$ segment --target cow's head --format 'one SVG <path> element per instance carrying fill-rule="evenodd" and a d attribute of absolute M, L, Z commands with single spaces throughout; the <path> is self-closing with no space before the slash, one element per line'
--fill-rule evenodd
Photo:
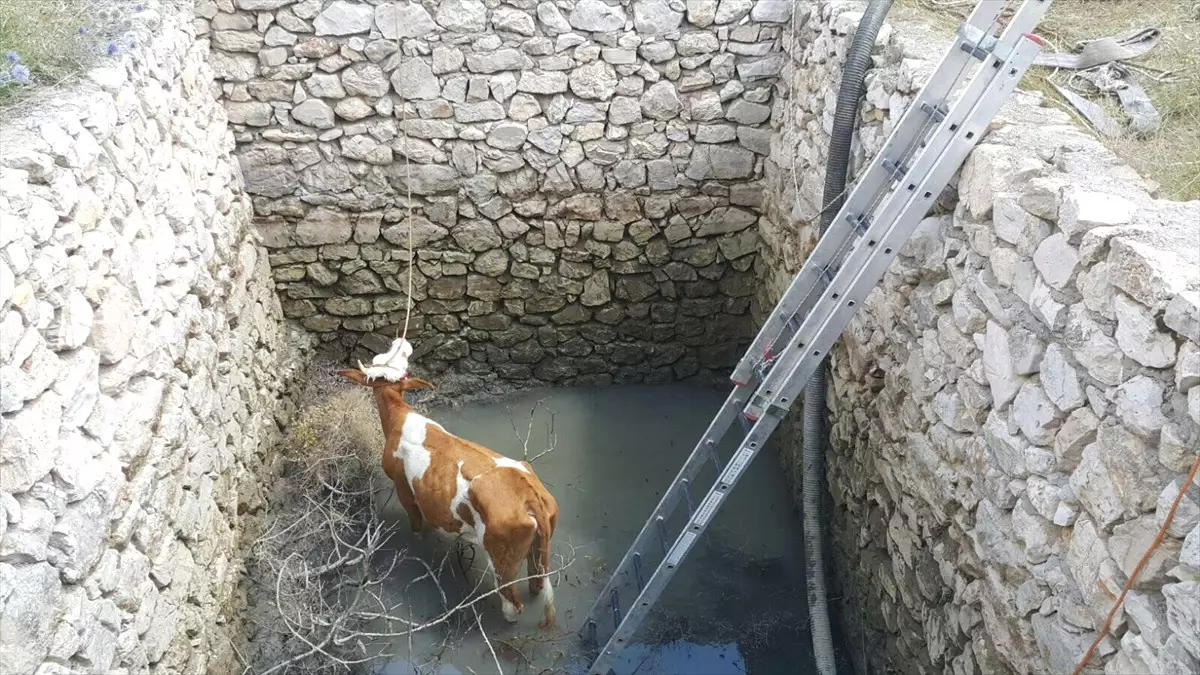
<path fill-rule="evenodd" d="M 340 375 L 353 382 L 372 389 L 375 397 L 382 427 L 386 435 L 392 427 L 397 415 L 410 408 L 404 398 L 404 391 L 423 388 L 433 388 L 432 384 L 422 379 L 410 376 L 406 373 L 397 379 L 389 379 L 385 377 L 375 377 L 369 368 L 361 368 L 354 369 L 342 369 L 337 371 Z"/>
<path fill-rule="evenodd" d="M 351 369 L 342 369 L 337 371 L 338 374 L 357 384 L 371 388 L 377 392 L 385 390 L 400 392 L 416 389 L 427 388 L 433 388 L 432 384 L 422 379 L 406 374 L 394 381 L 383 377 L 374 377 L 368 372 L 372 369 L 355 368 Z"/>

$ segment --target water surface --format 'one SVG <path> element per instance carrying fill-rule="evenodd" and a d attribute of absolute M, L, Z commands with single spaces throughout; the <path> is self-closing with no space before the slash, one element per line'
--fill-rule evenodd
<path fill-rule="evenodd" d="M 728 393 L 705 385 L 674 384 L 533 390 L 488 403 L 430 410 L 429 415 L 454 433 L 517 459 L 532 457 L 552 446 L 553 450 L 534 461 L 534 469 L 558 502 L 560 513 L 553 546 L 557 567 L 565 556 L 574 560 L 554 582 L 559 632 L 538 631 L 542 601 L 529 598 L 526 583 L 519 585 L 525 609 L 516 625 L 504 622 L 495 596 L 477 605 L 490 650 L 470 610 L 434 629 L 381 646 L 392 656 L 374 672 L 396 675 L 400 673 L 496 673 L 498 658 L 504 673 L 583 673 L 588 665 L 575 634 L 603 584 Z M 675 577 L 637 641 L 624 652 L 616 675 L 683 673 L 758 675 L 813 671 L 807 627 L 801 524 L 776 458 L 769 449 L 755 461 Z M 438 569 L 447 604 L 453 605 L 465 598 L 482 573 L 482 556 L 438 537 L 412 538 L 402 509 L 392 496 L 383 509 L 403 524 L 394 544 Z M 426 572 L 422 564 L 412 560 L 395 568 L 393 593 L 414 617 L 433 617 L 444 607 L 439 588 L 430 581 L 411 582 Z M 726 439 L 723 457 L 730 456 L 733 439 Z M 521 439 L 531 430 L 527 446 Z"/>

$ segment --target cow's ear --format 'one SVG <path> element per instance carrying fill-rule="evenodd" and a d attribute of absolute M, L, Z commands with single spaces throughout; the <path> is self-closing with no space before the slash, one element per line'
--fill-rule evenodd
<path fill-rule="evenodd" d="M 400 386 L 403 391 L 425 388 L 431 389 L 434 388 L 432 384 L 419 378 L 413 377 L 408 377 L 401 381 Z"/>
<path fill-rule="evenodd" d="M 365 386 L 370 386 L 366 378 L 365 373 L 358 369 L 341 369 L 337 371 L 338 374 L 355 383 Z"/>

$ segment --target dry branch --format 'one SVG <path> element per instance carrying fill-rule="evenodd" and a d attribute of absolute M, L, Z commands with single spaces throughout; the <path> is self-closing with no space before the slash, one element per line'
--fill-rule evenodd
<path fill-rule="evenodd" d="M 534 422 L 538 410 L 547 399 L 543 398 L 536 401 L 529 411 L 527 428 L 524 435 L 518 430 L 514 420 L 510 416 L 510 424 L 515 434 L 522 445 L 522 454 L 523 460 L 531 464 L 544 456 L 553 452 L 557 444 L 557 438 L 555 424 L 557 413 L 551 412 L 549 421 L 546 425 L 546 433 L 547 441 L 546 448 L 532 457 L 528 456 L 530 452 L 529 445 L 532 434 Z"/>

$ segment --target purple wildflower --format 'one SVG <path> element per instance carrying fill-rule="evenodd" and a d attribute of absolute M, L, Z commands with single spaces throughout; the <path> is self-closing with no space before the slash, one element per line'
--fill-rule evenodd
<path fill-rule="evenodd" d="M 11 74 L 12 80 L 21 84 L 30 84 L 30 71 L 28 67 L 19 64 L 12 67 Z"/>
<path fill-rule="evenodd" d="M 145 5 L 140 3 L 136 5 L 135 6 L 135 10 L 136 12 L 140 12 L 144 11 L 145 7 Z"/>
<path fill-rule="evenodd" d="M 77 33 L 80 35 L 87 35 L 89 30 L 85 27 L 82 26 L 77 29 Z"/>
<path fill-rule="evenodd" d="M 106 51 L 109 56 L 114 56 L 118 51 L 119 47 L 117 43 L 110 41 L 107 46 Z"/>
<path fill-rule="evenodd" d="M 15 51 L 7 50 L 4 55 L 7 62 L 14 64 L 21 64 L 21 57 Z"/>

